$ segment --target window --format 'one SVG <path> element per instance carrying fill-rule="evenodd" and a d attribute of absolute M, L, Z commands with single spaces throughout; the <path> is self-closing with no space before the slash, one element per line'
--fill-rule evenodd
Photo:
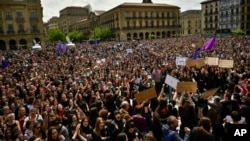
<path fill-rule="evenodd" d="M 162 20 L 162 26 L 165 26 L 165 22 L 166 21 Z"/>
<path fill-rule="evenodd" d="M 34 24 L 31 26 L 32 32 L 37 32 L 38 30 L 37 25 Z"/>
<path fill-rule="evenodd" d="M 24 31 L 24 25 L 23 24 L 19 24 L 18 27 L 19 27 L 19 31 Z"/>
<path fill-rule="evenodd" d="M 148 27 L 148 21 L 146 20 L 145 22 L 145 26 Z"/>
<path fill-rule="evenodd" d="M 133 27 L 136 27 L 136 21 L 133 21 Z"/>
<path fill-rule="evenodd" d="M 8 24 L 8 31 L 14 31 L 13 25 L 12 24 Z"/>
<path fill-rule="evenodd" d="M 139 21 L 140 27 L 142 27 L 142 21 Z"/>
<path fill-rule="evenodd" d="M 150 26 L 153 27 L 154 27 L 154 21 L 152 19 L 150 22 Z"/>
<path fill-rule="evenodd" d="M 10 12 L 6 12 L 6 19 L 12 19 L 12 13 Z"/>
<path fill-rule="evenodd" d="M 129 18 L 130 16 L 130 15 L 129 11 L 126 11 L 125 14 L 125 18 Z"/>
<path fill-rule="evenodd" d="M 17 18 L 23 18 L 22 12 L 17 12 Z"/>
<path fill-rule="evenodd" d="M 35 12 L 31 12 L 30 14 L 30 18 L 36 18 L 36 13 Z"/>
<path fill-rule="evenodd" d="M 140 10 L 139 15 L 139 17 L 142 17 L 142 12 Z"/>
<path fill-rule="evenodd" d="M 134 10 L 133 15 L 134 19 L 136 16 L 136 12 Z"/>
<path fill-rule="evenodd" d="M 127 21 L 127 27 L 130 27 L 130 23 L 131 22 Z"/>

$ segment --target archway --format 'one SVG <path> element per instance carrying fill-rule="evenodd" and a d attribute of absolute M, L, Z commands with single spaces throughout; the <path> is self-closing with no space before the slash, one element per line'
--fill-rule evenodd
<path fill-rule="evenodd" d="M 127 40 L 131 40 L 131 34 L 129 32 L 127 35 Z"/>
<path fill-rule="evenodd" d="M 165 38 L 166 36 L 166 34 L 164 30 L 162 33 L 162 38 Z"/>
<path fill-rule="evenodd" d="M 160 33 L 161 32 L 157 32 L 156 34 L 156 38 L 159 39 L 161 38 Z"/>
<path fill-rule="evenodd" d="M 170 37 L 171 34 L 169 30 L 167 33 L 167 37 Z"/>
<path fill-rule="evenodd" d="M 15 40 L 14 41 L 13 39 L 9 41 L 9 44 L 10 50 L 17 50 L 18 48 L 17 49 L 17 44 Z"/>
<path fill-rule="evenodd" d="M 137 33 L 134 33 L 133 35 L 133 39 L 137 40 Z"/>
<path fill-rule="evenodd" d="M 143 33 L 141 33 L 140 32 L 139 37 L 142 41 L 144 38 L 143 37 Z"/>
<path fill-rule="evenodd" d="M 6 50 L 6 44 L 4 40 L 0 40 L 0 50 Z"/>
<path fill-rule="evenodd" d="M 149 33 L 147 31 L 145 34 L 145 39 L 149 39 Z"/>
<path fill-rule="evenodd" d="M 172 37 L 174 37 L 176 33 L 175 31 L 172 31 Z"/>
<path fill-rule="evenodd" d="M 27 49 L 27 41 L 25 39 L 21 39 L 19 42 L 21 50 L 22 49 Z"/>
<path fill-rule="evenodd" d="M 155 33 L 156 32 L 151 32 L 150 37 L 151 39 L 155 39 L 156 38 Z"/>

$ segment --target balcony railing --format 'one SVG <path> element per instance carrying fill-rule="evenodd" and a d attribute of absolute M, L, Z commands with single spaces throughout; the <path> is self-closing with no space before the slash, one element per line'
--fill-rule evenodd
<path fill-rule="evenodd" d="M 18 34 L 24 34 L 27 33 L 23 30 L 20 30 L 19 29 Z"/>
<path fill-rule="evenodd" d="M 20 22 L 24 22 L 24 18 L 23 17 L 19 17 L 15 19 L 17 20 L 15 21 Z"/>
<path fill-rule="evenodd" d="M 15 31 L 11 30 L 7 31 L 7 34 L 15 34 Z"/>
<path fill-rule="evenodd" d="M 5 17 L 5 20 L 13 20 L 13 18 L 11 17 Z"/>
<path fill-rule="evenodd" d="M 30 21 L 35 21 L 33 22 L 38 21 L 38 17 L 30 17 Z"/>
<path fill-rule="evenodd" d="M 34 34 L 39 34 L 40 32 L 40 30 L 31 30 L 31 33 Z"/>

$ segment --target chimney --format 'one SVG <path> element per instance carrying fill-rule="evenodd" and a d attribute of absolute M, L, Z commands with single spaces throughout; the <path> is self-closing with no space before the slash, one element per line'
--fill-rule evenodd
<path fill-rule="evenodd" d="M 152 1 L 150 0 L 143 0 L 142 4 L 143 3 L 152 3 Z"/>

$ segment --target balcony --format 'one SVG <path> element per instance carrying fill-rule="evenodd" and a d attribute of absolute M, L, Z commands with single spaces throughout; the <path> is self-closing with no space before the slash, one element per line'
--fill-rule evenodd
<path fill-rule="evenodd" d="M 11 35 L 15 34 L 15 31 L 14 30 L 10 30 L 6 32 L 8 33 L 7 34 Z"/>
<path fill-rule="evenodd" d="M 18 22 L 24 22 L 24 18 L 22 17 L 17 17 L 16 20 Z"/>
<path fill-rule="evenodd" d="M 5 17 L 5 20 L 13 20 L 13 18 L 11 17 Z"/>
<path fill-rule="evenodd" d="M 38 29 L 34 30 L 31 30 L 31 34 L 39 34 L 40 32 L 40 30 L 36 30 Z"/>
<path fill-rule="evenodd" d="M 27 33 L 23 30 L 20 30 L 19 29 L 18 34 L 24 34 Z"/>
<path fill-rule="evenodd" d="M 38 20 L 38 17 L 30 17 L 30 21 L 35 22 L 39 21 Z"/>

